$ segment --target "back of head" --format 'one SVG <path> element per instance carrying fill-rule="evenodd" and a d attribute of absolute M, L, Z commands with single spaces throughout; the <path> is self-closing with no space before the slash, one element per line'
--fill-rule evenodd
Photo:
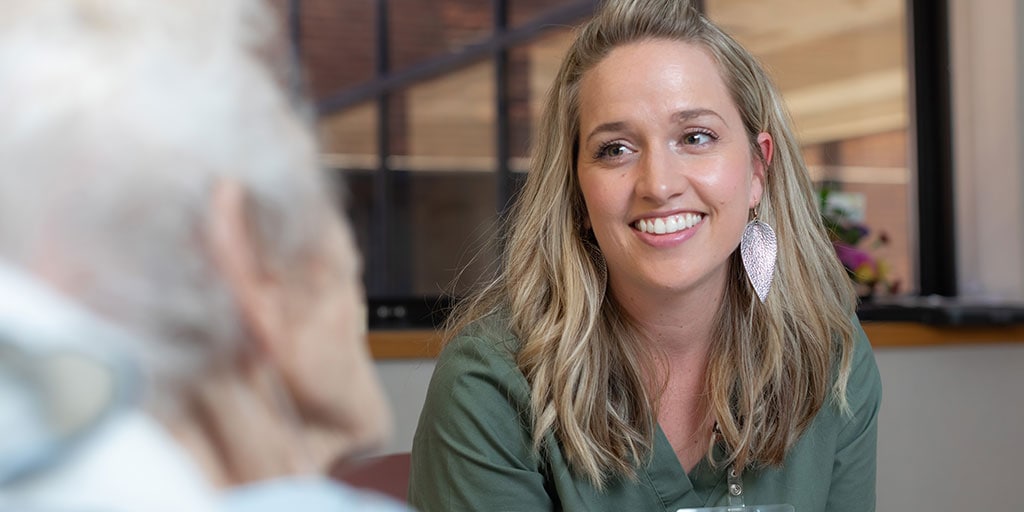
<path fill-rule="evenodd" d="M 147 341 L 130 348 L 144 363 L 156 391 L 171 394 L 205 369 L 236 358 L 242 334 L 233 302 L 205 249 L 202 231 L 214 186 L 223 179 L 239 183 L 244 192 L 252 237 L 268 267 L 287 274 L 296 261 L 318 251 L 323 230 L 337 226 L 334 211 L 322 188 L 309 124 L 285 92 L 264 56 L 273 54 L 274 21 L 263 2 L 235 0 L 180 0 L 161 2 L 138 0 L 0 0 L 0 128 L 0 255 L 43 275 L 96 311 L 144 334 Z"/>

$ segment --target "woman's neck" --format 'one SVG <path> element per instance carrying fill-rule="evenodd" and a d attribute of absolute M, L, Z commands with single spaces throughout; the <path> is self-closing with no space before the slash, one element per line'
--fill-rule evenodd
<path fill-rule="evenodd" d="M 616 299 L 637 325 L 642 338 L 650 342 L 652 371 L 647 374 L 647 386 L 656 403 L 657 420 L 683 468 L 688 472 L 706 455 L 714 422 L 708 413 L 706 398 L 706 375 L 716 318 L 724 296 L 724 282 L 719 287 L 685 293 L 665 294 L 637 293 L 622 299 L 616 294 Z"/>
<path fill-rule="evenodd" d="M 724 283 L 711 283 L 686 292 L 640 290 L 634 289 L 618 290 L 613 287 L 612 291 L 617 301 L 635 323 L 642 337 L 650 341 L 652 349 L 672 359 L 682 358 L 705 353 L 710 345 L 716 318 L 724 296 Z"/>

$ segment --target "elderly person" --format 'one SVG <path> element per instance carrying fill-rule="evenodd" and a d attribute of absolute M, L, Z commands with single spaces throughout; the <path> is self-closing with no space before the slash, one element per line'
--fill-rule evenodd
<path fill-rule="evenodd" d="M 501 510 L 672 511 L 705 507 L 773 504 L 800 511 L 873 511 L 879 377 L 869 344 L 854 315 L 855 296 L 821 224 L 812 184 L 778 92 L 755 58 L 683 0 L 608 0 L 580 31 L 564 59 L 545 106 L 527 180 L 512 216 L 501 273 L 456 314 L 450 340 L 436 366 L 414 442 L 409 501 L 423 510 Z"/>
<path fill-rule="evenodd" d="M 142 407 L 110 415 L 87 436 L 73 436 L 76 446 L 0 487 L 3 504 L 21 510 L 257 510 L 296 507 L 301 510 L 393 510 L 402 508 L 317 477 L 327 463 L 372 449 L 387 435 L 389 418 L 365 345 L 365 308 L 361 293 L 359 260 L 347 225 L 339 220 L 320 173 L 311 128 L 266 58 L 278 50 L 270 8 L 256 2 L 188 0 L 159 2 L 135 0 L 1 0 L 0 11 L 0 257 L 126 334 L 104 348 L 139 367 Z"/>

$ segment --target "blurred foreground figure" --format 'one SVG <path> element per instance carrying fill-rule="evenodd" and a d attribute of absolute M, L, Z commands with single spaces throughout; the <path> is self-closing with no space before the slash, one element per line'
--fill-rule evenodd
<path fill-rule="evenodd" d="M 233 0 L 0 1 L 0 271 L 0 395 L 4 400 L 0 422 L 0 510 L 396 510 L 402 507 L 348 489 L 318 476 L 329 462 L 374 448 L 388 433 L 389 418 L 365 345 L 365 314 L 359 279 L 359 263 L 347 224 L 341 222 L 321 180 L 311 129 L 265 58 L 279 53 L 272 14 L 263 4 Z"/>

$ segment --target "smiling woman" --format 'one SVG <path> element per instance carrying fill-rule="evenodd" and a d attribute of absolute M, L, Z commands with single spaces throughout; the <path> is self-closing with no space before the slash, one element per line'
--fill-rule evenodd
<path fill-rule="evenodd" d="M 822 226 L 810 179 L 777 91 L 755 58 L 686 3 L 675 0 L 622 0 L 606 3 L 580 31 L 563 61 L 545 107 L 527 181 L 510 218 L 501 274 L 457 310 L 430 386 L 413 447 L 410 501 L 423 510 L 672 510 L 720 505 L 787 503 L 799 510 L 874 510 L 876 419 L 880 396 L 879 376 L 867 341 L 855 319 L 853 291 Z M 775 229 L 778 253 L 756 264 L 769 270 L 772 285 L 762 299 L 755 293 L 738 248 L 752 218 Z"/>
<path fill-rule="evenodd" d="M 643 318 L 642 312 L 667 307 L 679 313 L 688 310 L 686 302 L 715 311 L 727 278 L 728 260 L 747 222 L 748 211 L 758 205 L 763 191 L 764 163 L 771 159 L 772 141 L 768 133 L 757 134 L 760 153 L 752 153 L 739 114 L 709 54 L 699 46 L 658 39 L 618 47 L 583 77 L 580 91 L 580 127 L 586 142 L 579 147 L 577 175 L 587 211 L 584 227 L 591 228 L 609 266 L 609 280 L 619 302 L 633 318 Z M 710 322 L 713 315 L 698 315 Z"/>
<path fill-rule="evenodd" d="M 766 165 L 772 157 L 772 136 L 763 132 L 756 135 L 758 153 L 752 152 L 738 111 L 710 55 L 699 46 L 665 39 L 653 39 L 620 46 L 584 75 L 580 89 L 580 134 L 589 134 L 578 155 L 577 174 L 587 213 L 583 226 L 591 230 L 607 263 L 609 286 L 626 315 L 650 332 L 658 332 L 652 344 L 672 358 L 658 379 L 679 388 L 688 398 L 661 403 L 659 422 L 685 469 L 692 468 L 707 451 L 710 438 L 697 433 L 711 431 L 711 417 L 689 412 L 701 410 L 700 394 L 686 393 L 687 388 L 701 389 L 702 383 L 671 378 L 680 368 L 700 377 L 707 364 L 709 336 L 729 277 L 730 255 L 735 252 L 750 211 L 761 201 Z M 663 319 L 672 319 L 675 325 L 664 325 Z"/>

